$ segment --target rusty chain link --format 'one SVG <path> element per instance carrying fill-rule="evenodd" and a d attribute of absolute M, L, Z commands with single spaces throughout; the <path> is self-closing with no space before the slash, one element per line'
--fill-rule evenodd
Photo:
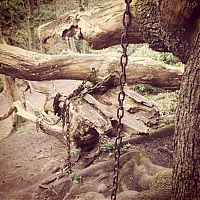
<path fill-rule="evenodd" d="M 113 183 L 111 196 L 111 200 L 116 200 L 117 191 L 118 187 L 119 167 L 120 163 L 119 164 L 120 156 L 120 150 L 122 139 L 121 132 L 122 134 L 123 128 L 122 119 L 124 116 L 124 103 L 125 97 L 124 86 L 126 82 L 126 67 L 128 63 L 128 59 L 127 50 L 129 44 L 128 41 L 128 31 L 131 24 L 131 18 L 130 5 L 132 1 L 133 0 L 125 0 L 126 5 L 126 9 L 123 15 L 123 20 L 124 32 L 121 37 L 121 44 L 123 51 L 120 61 L 121 71 L 119 79 L 120 85 L 120 91 L 118 95 L 118 98 L 119 106 L 117 110 L 117 116 L 118 120 L 117 129 L 117 136 L 115 142 L 115 151 L 114 155 L 115 159 L 114 170 L 113 179 Z"/>

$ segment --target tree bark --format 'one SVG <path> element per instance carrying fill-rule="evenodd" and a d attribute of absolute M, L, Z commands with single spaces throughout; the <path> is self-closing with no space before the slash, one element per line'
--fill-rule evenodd
<path fill-rule="evenodd" d="M 194 49 L 192 52 L 184 73 L 183 80 L 180 91 L 180 99 L 178 104 L 177 113 L 176 127 L 175 134 L 175 151 L 173 179 L 173 191 L 172 200 L 200 200 L 200 25 L 197 29 L 197 35 L 194 40 Z"/>
<path fill-rule="evenodd" d="M 33 50 L 36 49 L 35 35 L 34 26 L 34 12 L 33 14 L 34 10 L 34 0 L 29 0 L 27 1 L 28 5 L 28 25 L 29 29 L 28 34 L 29 38 L 28 36 L 29 40 L 29 50 Z"/>
<path fill-rule="evenodd" d="M 119 80 L 118 82 L 120 72 L 119 63 L 119 56 L 116 54 L 81 54 L 70 52 L 64 55 L 51 55 L 41 54 L 24 50 L 19 48 L 6 45 L 0 45 L 0 63 L 2 64 L 0 67 L 0 73 L 7 75 L 11 75 L 14 77 L 29 80 L 45 80 L 66 79 L 83 80 L 87 77 L 94 67 L 96 71 L 96 76 L 89 81 L 97 82 L 111 75 L 113 80 L 110 82 L 110 86 L 115 86 L 119 84 Z M 182 73 L 180 70 L 172 68 L 170 66 L 159 63 L 150 59 L 138 58 L 129 58 L 129 64 L 127 68 L 127 84 L 140 83 L 146 83 L 154 86 L 161 87 L 167 89 L 174 90 L 179 89 Z"/>

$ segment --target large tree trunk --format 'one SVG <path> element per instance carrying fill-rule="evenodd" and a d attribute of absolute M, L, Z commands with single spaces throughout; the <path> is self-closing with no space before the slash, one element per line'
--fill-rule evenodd
<path fill-rule="evenodd" d="M 174 162 L 173 185 L 173 193 L 172 200 L 200 200 L 200 29 L 197 29 L 198 31 L 197 35 L 194 41 L 194 49 L 187 64 L 186 69 L 184 73 L 183 80 L 180 92 L 180 98 L 177 111 L 177 119 L 175 135 L 175 153 Z"/>
<path fill-rule="evenodd" d="M 119 56 L 115 54 L 82 54 L 70 52 L 66 52 L 66 54 L 62 55 L 49 55 L 41 54 L 24 50 L 19 48 L 6 45 L 0 45 L 0 63 L 3 64 L 0 68 L 0 73 L 23 79 L 40 81 L 41 80 L 69 79 L 80 80 L 84 80 L 90 73 L 93 67 L 97 74 L 89 81 L 97 82 L 111 75 L 112 77 L 110 84 L 111 87 L 119 84 L 119 80 L 118 82 L 120 72 L 119 65 Z M 127 84 L 140 83 L 145 83 L 162 88 L 174 90 L 179 89 L 182 73 L 180 70 L 171 68 L 170 66 L 159 63 L 150 59 L 140 58 L 130 58 L 129 61 L 129 65 L 127 68 Z"/>

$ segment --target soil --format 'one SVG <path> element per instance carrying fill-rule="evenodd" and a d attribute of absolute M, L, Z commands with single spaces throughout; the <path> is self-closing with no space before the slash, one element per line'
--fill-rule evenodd
<path fill-rule="evenodd" d="M 46 190 L 40 189 L 39 186 L 42 182 L 44 180 L 50 176 L 55 168 L 64 165 L 67 154 L 66 147 L 64 146 L 56 139 L 41 132 L 36 130 L 35 124 L 26 122 L 15 132 L 0 141 L 0 161 L 1 165 L 0 170 L 0 200 L 34 200 L 39 199 L 58 200 L 63 199 L 63 194 L 57 194 L 54 192 L 49 192 Z M 156 164 L 165 167 L 172 167 L 172 158 L 166 153 L 161 152 L 156 148 L 165 146 L 170 148 L 172 143 L 172 137 L 166 137 L 168 138 L 150 141 L 142 144 L 129 146 L 127 151 L 134 150 L 138 150 L 142 152 Z M 103 155 L 99 156 L 96 162 L 100 162 L 106 158 L 104 157 L 113 157 L 112 152 L 108 152 Z M 36 97 L 38 101 L 39 96 L 35 96 L 31 93 L 29 97 L 34 102 Z M 64 192 L 68 192 L 70 188 L 70 184 L 66 184 Z M 91 181 L 94 177 L 91 173 Z M 80 165 L 81 161 L 75 165 Z M 6 128 L 0 130 L 6 131 Z M 2 102 L 1 100 L 0 105 L 2 107 Z"/>

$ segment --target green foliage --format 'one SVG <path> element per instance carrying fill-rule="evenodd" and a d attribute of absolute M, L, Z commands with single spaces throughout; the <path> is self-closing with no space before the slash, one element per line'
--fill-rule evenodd
<path fill-rule="evenodd" d="M 26 11 L 24 5 L 24 1 L 20 0 L 14 0 L 10 1 L 2 0 L 0 2 L 0 14 L 1 12 L 0 19 L 0 25 L 3 32 L 7 33 L 11 32 L 15 33 L 16 29 L 22 25 L 22 21 L 24 20 L 26 15 Z"/>
<path fill-rule="evenodd" d="M 169 113 L 167 114 L 173 113 L 175 112 L 176 106 L 178 99 L 179 96 L 177 92 L 166 92 L 164 93 L 160 93 L 156 95 L 151 95 L 149 94 L 145 96 L 148 99 L 153 102 L 158 106 L 160 111 L 161 111 L 161 114 L 165 114 Z"/>
<path fill-rule="evenodd" d="M 167 64 L 175 66 L 175 65 L 179 65 L 179 60 L 174 56 L 170 53 L 162 52 L 157 52 L 149 48 L 148 44 L 142 44 L 138 45 L 131 45 L 130 49 L 129 47 L 132 56 L 137 57 L 147 57 L 157 61 L 161 61 Z"/>
<path fill-rule="evenodd" d="M 83 179 L 80 175 L 74 174 L 72 176 L 72 181 L 76 182 L 77 183 L 82 183 L 83 181 Z"/>
<path fill-rule="evenodd" d="M 100 151 L 103 152 L 108 153 L 114 151 L 115 147 L 115 142 L 111 142 L 106 144 L 105 144 L 100 147 Z M 131 144 L 127 144 L 122 147 L 122 152 L 124 153 L 128 151 L 131 147 Z"/>
<path fill-rule="evenodd" d="M 35 13 L 35 19 L 34 17 L 36 27 L 40 25 L 55 19 L 56 18 L 56 14 L 55 5 L 53 4 L 42 4 L 44 5 L 40 5 L 40 10 L 38 14 L 36 10 Z"/>
<path fill-rule="evenodd" d="M 80 152 L 79 149 L 75 148 L 76 147 L 71 147 L 70 151 L 71 155 L 75 156 L 76 155 Z"/>
<path fill-rule="evenodd" d="M 101 146 L 100 149 L 101 152 L 110 152 L 114 150 L 115 148 L 115 143 L 113 142 L 109 142 L 111 143 L 107 143 Z"/>
<path fill-rule="evenodd" d="M 122 148 L 122 152 L 124 153 L 129 151 L 131 147 L 131 144 L 127 143 L 129 144 L 125 144 Z"/>
<path fill-rule="evenodd" d="M 175 120 L 173 119 L 162 119 L 159 121 L 159 125 L 160 127 L 167 126 L 171 125 L 175 123 Z"/>
<path fill-rule="evenodd" d="M 147 84 L 137 84 L 133 86 L 133 89 L 139 93 L 144 94 L 156 94 L 161 91 L 157 88 Z"/>

